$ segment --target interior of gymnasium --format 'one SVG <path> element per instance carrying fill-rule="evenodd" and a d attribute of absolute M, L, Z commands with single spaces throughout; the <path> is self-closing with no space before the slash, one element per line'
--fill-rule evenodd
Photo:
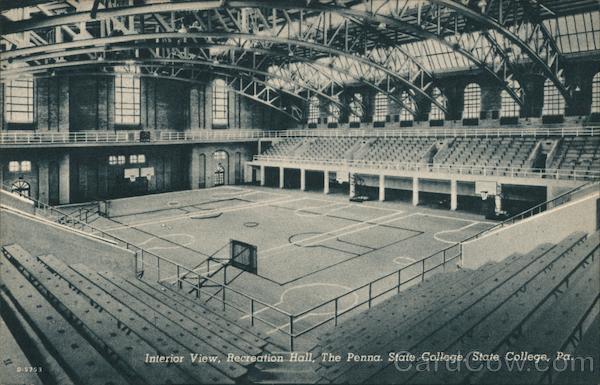
<path fill-rule="evenodd" d="M 482 384 L 597 383 L 600 378 L 600 8 L 596 0 L 2 0 L 0 8 L 0 384 L 204 384 L 345 383 L 412 384 L 457 383 Z"/>

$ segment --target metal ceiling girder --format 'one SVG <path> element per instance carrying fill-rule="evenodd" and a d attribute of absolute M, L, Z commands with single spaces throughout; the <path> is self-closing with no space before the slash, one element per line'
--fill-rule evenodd
<path fill-rule="evenodd" d="M 429 31 L 421 27 L 417 24 L 412 24 L 399 18 L 382 14 L 376 14 L 377 10 L 370 12 L 349 8 L 339 1 L 332 0 L 328 3 L 313 3 L 307 4 L 305 0 L 291 0 L 283 2 L 278 2 L 274 0 L 228 0 L 226 5 L 237 7 L 247 6 L 264 7 L 272 7 L 290 9 L 319 10 L 325 10 L 370 21 L 371 23 L 378 24 L 382 23 L 388 26 L 392 26 L 398 28 L 401 33 L 416 36 L 422 39 L 432 39 L 438 41 L 463 56 L 478 67 L 484 70 L 498 81 L 497 82 L 512 95 L 518 103 L 522 104 L 521 98 L 516 95 L 514 91 L 507 86 L 508 82 L 485 63 L 480 60 L 471 53 L 464 49 L 447 41 L 442 35 Z M 450 0 L 427 0 L 445 5 L 443 3 L 455 3 Z M 423 21 L 422 16 L 422 12 L 419 15 L 419 22 Z M 463 6 L 470 13 L 474 13 L 470 9 Z M 438 102 L 428 97 L 430 101 L 437 103 Z M 389 3 L 390 0 L 386 0 L 381 3 Z M 370 0 L 365 2 L 372 4 Z M 407 8 L 403 7 L 402 11 Z M 400 0 L 392 0 L 397 2 Z"/>
<path fill-rule="evenodd" d="M 192 10 L 205 9 L 212 9 L 206 2 L 191 1 L 183 4 L 179 3 L 174 3 L 178 6 L 174 8 L 165 7 L 165 4 L 160 4 L 137 6 L 135 10 L 135 14 L 142 14 L 161 11 L 170 11 L 184 9 Z M 414 84 L 404 78 L 395 72 L 368 58 L 360 57 L 354 59 L 375 67 L 393 77 L 408 88 L 412 88 L 416 93 L 426 98 L 430 98 L 426 90 L 420 89 L 418 84 Z M 38 23 L 32 21 L 29 25 L 21 23 L 19 28 L 35 28 L 66 23 L 80 22 L 90 15 L 77 13 L 64 16 L 48 18 Z M 133 8 L 131 7 L 116 8 L 100 10 L 97 16 L 97 19 L 128 15 L 122 8 Z M 304 47 L 318 51 L 323 51 L 323 48 L 329 48 L 328 53 L 336 55 L 351 55 L 348 53 L 336 48 L 332 48 L 320 43 L 306 43 L 313 45 Z M 263 35 L 261 41 L 272 43 L 279 43 L 286 44 L 281 40 L 287 40 L 291 44 L 297 44 L 299 40 L 281 38 L 277 36 L 272 36 L 277 40 L 266 40 Z M 15 31 L 19 29 L 13 26 L 9 26 L 8 31 Z M 335 36 L 333 36 L 328 40 L 331 45 Z M 323 35 L 327 36 L 327 31 L 325 30 Z M 215 4 L 213 8 L 218 8 Z M 430 101 L 435 103 L 435 99 Z M 175 35 L 170 38 L 176 38 Z"/>
<path fill-rule="evenodd" d="M 571 101 L 571 95 L 568 89 L 558 76 L 559 69 L 555 72 L 548 64 L 529 44 L 496 20 L 487 15 L 477 12 L 470 8 L 460 3 L 450 0 L 428 0 L 432 2 L 454 10 L 462 15 L 497 31 L 526 53 L 529 58 L 542 69 L 547 78 L 551 80 L 567 101 Z"/>
<path fill-rule="evenodd" d="M 328 95 L 323 93 L 304 84 L 298 83 L 296 79 L 283 77 L 277 74 L 271 74 L 262 70 L 253 68 L 245 67 L 239 65 L 222 63 L 216 63 L 203 60 L 198 60 L 198 58 L 188 59 L 162 58 L 155 58 L 151 59 L 145 59 L 142 64 L 153 63 L 174 63 L 190 65 L 200 65 L 218 68 L 223 68 L 238 71 L 244 71 L 267 77 L 277 77 L 284 81 L 294 83 L 301 89 L 308 89 L 312 92 L 335 103 L 340 103 Z M 128 60 L 108 60 L 101 62 L 94 60 L 80 60 L 76 61 L 62 62 L 28 67 L 22 67 L 3 71 L 3 77 L 5 78 L 24 73 L 36 73 L 36 71 L 44 71 L 53 69 L 79 66 L 104 65 L 104 63 L 124 63 Z"/>
<path fill-rule="evenodd" d="M 343 56 L 350 57 L 367 65 L 378 69 L 390 75 L 396 79 L 400 79 L 403 84 L 408 85 L 418 93 L 430 99 L 430 96 L 418 87 L 407 80 L 380 65 L 373 63 L 366 59 L 332 48 L 320 45 L 320 44 L 270 36 L 262 36 L 258 35 L 226 32 L 196 32 L 192 33 L 166 32 L 161 33 L 135 34 L 128 35 L 88 39 L 56 44 L 49 46 L 43 46 L 29 47 L 0 53 L 0 60 L 5 60 L 20 57 L 26 59 L 27 55 L 51 51 L 60 51 L 79 48 L 89 46 L 95 46 L 102 47 L 113 44 L 124 43 L 139 40 L 172 39 L 182 39 L 187 38 L 191 39 L 220 38 L 239 38 L 244 39 L 270 42 L 287 45 L 296 45 L 337 56 Z"/>

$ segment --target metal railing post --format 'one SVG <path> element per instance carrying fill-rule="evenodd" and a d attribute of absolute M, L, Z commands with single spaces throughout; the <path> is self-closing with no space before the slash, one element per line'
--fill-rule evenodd
<path fill-rule="evenodd" d="M 369 283 L 368 301 L 368 308 L 371 308 L 372 298 L 372 282 Z"/>
<path fill-rule="evenodd" d="M 157 277 L 159 283 L 160 281 L 160 258 L 157 258 Z"/>
<path fill-rule="evenodd" d="M 295 316 L 291 315 L 289 317 L 289 325 L 290 343 L 290 351 L 293 351 L 294 349 L 294 329 L 293 327 L 294 317 Z"/>
<path fill-rule="evenodd" d="M 180 265 L 177 265 L 177 279 L 178 289 L 182 290 L 182 283 L 180 279 Z"/>
<path fill-rule="evenodd" d="M 254 299 L 251 299 L 251 325 L 254 326 L 254 309 L 255 305 L 254 303 Z"/>
<path fill-rule="evenodd" d="M 425 259 L 423 259 L 422 262 L 422 277 L 421 281 L 423 282 L 425 278 Z"/>
<path fill-rule="evenodd" d="M 402 269 L 398 270 L 398 278 L 397 293 L 400 293 L 401 285 L 402 281 L 401 283 L 401 273 Z"/>
<path fill-rule="evenodd" d="M 337 297 L 335 298 L 334 315 L 334 325 L 337 326 L 338 324 L 338 303 L 339 297 Z"/>

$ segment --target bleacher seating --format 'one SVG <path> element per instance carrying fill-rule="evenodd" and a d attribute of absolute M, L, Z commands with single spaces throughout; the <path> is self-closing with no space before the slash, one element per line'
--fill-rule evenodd
<path fill-rule="evenodd" d="M 411 163 L 419 160 L 430 146 L 434 142 L 430 139 L 425 140 L 424 138 L 410 137 L 408 138 L 378 138 L 369 145 L 368 150 L 362 154 L 361 159 L 376 162 L 386 162 Z"/>
<path fill-rule="evenodd" d="M 264 156 L 287 157 L 319 161 L 330 160 L 354 160 L 378 163 L 428 163 L 434 166 L 446 167 L 451 169 L 455 167 L 475 167 L 462 172 L 478 174 L 483 172 L 481 167 L 488 167 L 490 175 L 497 173 L 501 176 L 519 176 L 522 169 L 540 168 L 544 166 L 534 166 L 536 160 L 539 156 L 535 149 L 545 138 L 529 136 L 506 136 L 502 137 L 464 137 L 448 138 L 442 141 L 429 137 L 379 137 L 368 140 L 358 137 L 329 138 L 325 137 L 300 139 L 290 138 L 277 143 L 263 153 Z M 600 137 L 578 137 L 566 136 L 558 140 L 557 149 L 549 157 L 546 168 L 551 170 L 578 171 L 592 172 L 600 169 Z M 434 151 L 429 151 L 437 141 Z"/>
<path fill-rule="evenodd" d="M 600 170 L 600 137 L 595 136 L 587 137 L 565 137 L 559 142 L 557 151 L 551 163 L 549 168 L 571 170 Z"/>
<path fill-rule="evenodd" d="M 74 383 L 114 384 L 137 383 L 159 384 L 180 383 L 232 383 L 243 380 L 253 364 L 229 362 L 221 359 L 229 353 L 248 356 L 261 354 L 267 342 L 256 334 L 246 331 L 203 308 L 175 297 L 169 289 L 156 287 L 133 278 L 128 279 L 109 272 L 98 274 L 83 265 L 68 266 L 51 254 L 35 258 L 18 245 L 3 246 L 4 257 L 0 257 L 4 288 L 1 300 L 13 302 L 19 313 L 23 313 L 51 349 L 58 351 L 60 364 Z M 144 364 L 145 355 L 182 355 L 186 358 L 181 364 Z M 218 361 L 196 365 L 189 358 L 190 353 L 219 357 Z"/>
<path fill-rule="evenodd" d="M 469 166 L 474 165 L 498 167 L 504 167 L 527 168 L 526 162 L 532 152 L 538 140 L 532 137 L 512 137 L 490 138 L 479 137 L 477 138 L 456 138 L 450 143 L 445 151 L 441 151 L 434 157 L 434 164 L 445 165 L 465 165 Z"/>
<path fill-rule="evenodd" d="M 362 354 L 381 354 L 387 361 L 387 353 L 401 349 L 418 355 L 427 351 L 467 352 L 477 350 L 485 352 L 533 350 L 550 352 L 563 348 L 584 315 L 594 304 L 599 291 L 596 274 L 599 268 L 598 251 L 599 232 L 588 236 L 582 233 L 575 233 L 556 245 L 542 245 L 524 256 L 514 255 L 499 263 L 485 265 L 474 271 L 461 271 L 436 276 L 395 296 L 348 320 L 332 331 L 321 336 L 321 351 L 358 351 Z M 351 362 L 333 363 L 323 362 L 317 372 L 325 382 L 340 383 L 460 383 L 470 380 L 471 372 L 442 370 L 420 372 L 413 370 L 399 371 L 389 362 L 366 362 L 359 365 Z M 518 380 L 506 383 L 533 383 L 539 372 L 511 374 Z M 515 331 L 529 330 L 533 334 L 525 338 L 513 338 Z M 537 328 L 540 319 L 553 319 L 547 327 Z M 497 372 L 490 381 L 498 381 Z M 585 287 L 589 287 L 589 293 L 583 293 Z"/>

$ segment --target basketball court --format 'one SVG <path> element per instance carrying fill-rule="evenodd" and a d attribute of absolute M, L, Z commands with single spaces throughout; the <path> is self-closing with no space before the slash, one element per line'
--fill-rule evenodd
<path fill-rule="evenodd" d="M 257 274 L 237 270 L 228 272 L 228 285 L 267 303 L 274 305 L 291 313 L 297 313 L 335 297 L 430 255 L 494 225 L 475 215 L 423 208 L 400 203 L 373 202 L 351 203 L 345 196 L 255 187 L 245 188 L 223 186 L 209 189 L 161 194 L 110 201 L 109 218 L 100 218 L 93 222 L 95 226 L 140 247 L 201 273 L 207 271 L 204 261 L 210 257 L 225 260 L 230 256 L 229 241 L 234 239 L 257 247 Z M 351 295 L 347 300 L 349 307 L 353 300 Z M 318 317 L 319 311 L 307 316 Z"/>

